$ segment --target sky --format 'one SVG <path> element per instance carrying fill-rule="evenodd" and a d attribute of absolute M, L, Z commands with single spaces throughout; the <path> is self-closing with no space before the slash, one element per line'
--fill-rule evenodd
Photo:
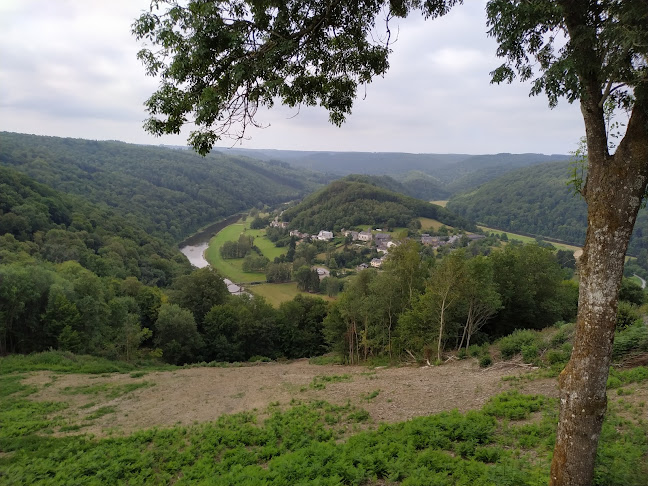
<path fill-rule="evenodd" d="M 574 150 L 585 131 L 579 107 L 563 101 L 551 111 L 544 96 L 529 97 L 530 84 L 491 85 L 489 73 L 502 62 L 495 56 L 496 42 L 486 36 L 485 0 L 469 0 L 442 19 L 426 21 L 417 16 L 399 21 L 391 27 L 397 35 L 390 61 L 390 69 L 384 77 L 376 79 L 361 92 L 346 123 L 339 128 L 329 124 L 327 111 L 319 108 L 290 109 L 276 105 L 272 110 L 259 112 L 258 119 L 266 128 L 249 130 L 239 147 L 301 150 L 433 153 L 567 153 Z M 130 33 L 132 21 L 149 8 L 149 0 L 0 0 L 0 131 L 101 140 L 119 140 L 131 143 L 185 145 L 189 130 L 178 136 L 155 137 L 145 132 L 142 125 L 147 116 L 143 103 L 158 86 L 158 80 L 147 76 L 136 55 L 141 46 Z M 233 142 L 225 140 L 217 145 L 230 147 Z"/>

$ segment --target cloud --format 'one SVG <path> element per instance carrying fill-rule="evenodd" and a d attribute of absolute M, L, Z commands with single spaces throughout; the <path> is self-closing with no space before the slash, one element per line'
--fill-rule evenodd
<path fill-rule="evenodd" d="M 542 97 L 528 99 L 529 85 L 493 86 L 488 73 L 501 62 L 495 57 L 496 45 L 485 33 L 484 1 L 473 1 L 457 8 L 444 18 L 428 21 L 416 16 L 392 22 L 392 53 L 389 72 L 361 89 L 352 114 L 342 128 L 331 126 L 324 109 L 308 107 L 296 110 L 278 106 L 269 111 L 260 110 L 259 121 L 271 127 L 250 130 L 243 146 L 311 150 L 347 150 L 478 153 L 497 152 L 565 152 L 571 149 L 583 131 L 579 107 L 563 105 L 551 112 Z M 147 116 L 142 104 L 157 87 L 157 80 L 147 77 L 135 55 L 140 47 L 130 33 L 131 23 L 149 4 L 149 0 L 114 0 L 110 2 L 71 0 L 5 0 L 0 6 L 0 109 L 0 129 L 52 135 L 122 140 L 141 143 L 164 143 L 185 144 L 188 127 L 181 136 L 155 138 L 142 131 L 142 122 Z"/>

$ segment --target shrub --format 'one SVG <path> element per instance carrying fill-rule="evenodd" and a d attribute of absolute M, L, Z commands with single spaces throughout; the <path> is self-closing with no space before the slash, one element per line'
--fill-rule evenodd
<path fill-rule="evenodd" d="M 523 359 L 524 363 L 530 363 L 534 361 L 538 356 L 538 348 L 534 343 L 529 345 L 523 345 L 521 348 L 521 352 Z"/>
<path fill-rule="evenodd" d="M 620 300 L 618 303 L 617 315 L 616 320 L 616 329 L 624 329 L 633 325 L 637 321 L 641 322 L 642 318 L 641 313 L 636 305 L 626 301 Z"/>
<path fill-rule="evenodd" d="M 478 357 L 483 354 L 483 350 L 481 346 L 473 344 L 474 345 L 469 346 L 468 351 L 468 355 L 471 357 Z"/>
<path fill-rule="evenodd" d="M 545 356 L 547 361 L 551 365 L 560 363 L 564 363 L 568 361 L 570 357 L 570 353 L 562 350 L 558 350 L 552 349 L 547 352 Z"/>
<path fill-rule="evenodd" d="M 516 330 L 511 334 L 501 339 L 498 344 L 501 354 L 504 359 L 509 359 L 521 352 L 523 346 L 537 344 L 538 338 L 537 332 L 530 330 Z"/>
<path fill-rule="evenodd" d="M 648 327 L 641 322 L 638 322 L 633 325 L 621 330 L 616 333 L 613 348 L 613 359 L 617 360 L 629 354 L 648 351 Z"/>
<path fill-rule="evenodd" d="M 555 323 L 559 330 L 552 337 L 549 344 L 551 348 L 556 348 L 572 339 L 574 333 L 575 323 L 569 323 L 567 324 L 561 321 L 562 322 Z"/>
<path fill-rule="evenodd" d="M 489 367 L 492 363 L 492 359 L 490 355 L 489 354 L 485 354 L 480 358 L 479 362 L 479 366 L 483 368 Z"/>

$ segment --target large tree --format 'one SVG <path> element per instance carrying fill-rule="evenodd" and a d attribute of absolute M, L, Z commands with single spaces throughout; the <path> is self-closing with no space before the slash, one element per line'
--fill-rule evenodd
<path fill-rule="evenodd" d="M 588 229 L 580 265 L 580 297 L 573 356 L 560 378 L 561 395 L 560 418 L 551 475 L 553 485 L 591 484 L 598 440 L 606 405 L 606 385 L 614 332 L 618 290 L 621 281 L 625 252 L 648 181 L 648 1 L 636 0 L 490 0 L 487 5 L 488 33 L 498 41 L 498 55 L 506 59 L 505 64 L 493 71 L 493 81 L 533 80 L 532 94 L 545 93 L 553 107 L 562 96 L 570 102 L 579 101 L 585 123 L 587 146 L 587 178 L 580 189 L 588 205 Z M 332 123 L 340 124 L 350 112 L 358 86 L 387 71 L 391 20 L 420 10 L 427 18 L 441 16 L 461 0 L 367 0 L 345 1 L 319 0 L 187 0 L 181 6 L 175 0 L 154 0 L 150 11 L 134 22 L 134 34 L 151 45 L 139 53 L 150 74 L 161 76 L 161 86 L 146 103 L 151 116 L 145 127 L 154 134 L 178 133 L 190 116 L 197 127 L 189 140 L 198 151 L 205 154 L 221 135 L 240 137 L 246 126 L 255 123 L 256 108 L 279 101 L 290 106 L 319 104 L 329 110 Z M 613 150 L 606 107 L 625 109 L 629 114 L 628 123 Z M 387 19 L 385 36 L 374 35 L 377 24 Z"/>

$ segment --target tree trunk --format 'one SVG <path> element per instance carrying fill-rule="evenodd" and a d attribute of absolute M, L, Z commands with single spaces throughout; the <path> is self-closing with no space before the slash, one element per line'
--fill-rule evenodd
<path fill-rule="evenodd" d="M 584 192 L 588 205 L 588 226 L 586 240 L 580 262 L 579 306 L 574 343 L 571 359 L 559 378 L 560 392 L 560 416 L 551 470 L 551 486 L 592 485 L 597 447 L 607 403 L 606 389 L 616 321 L 617 297 L 623 273 L 625 255 L 641 200 L 646 190 L 648 154 L 645 112 L 633 113 L 625 136 L 614 156 L 608 156 L 606 142 L 596 135 L 596 127 L 592 129 L 595 105 L 584 102 L 582 106 L 588 137 L 589 160 L 588 177 Z"/>

